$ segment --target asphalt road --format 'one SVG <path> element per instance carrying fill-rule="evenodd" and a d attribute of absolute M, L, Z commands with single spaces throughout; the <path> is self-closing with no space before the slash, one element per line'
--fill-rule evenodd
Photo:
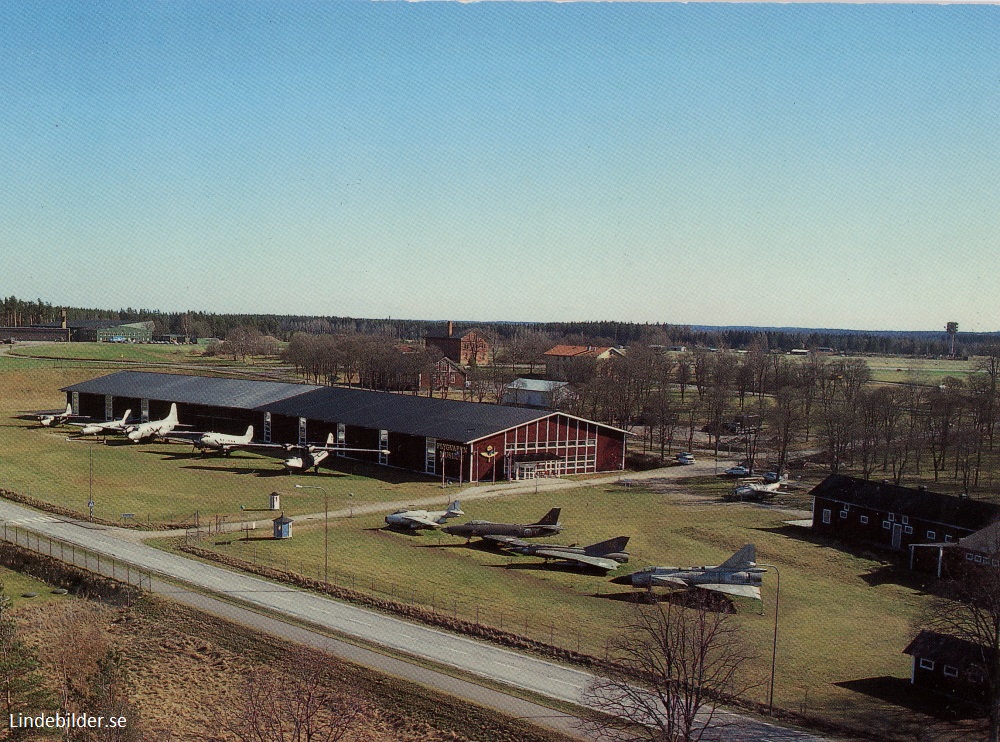
<path fill-rule="evenodd" d="M 587 672 L 431 628 L 167 552 L 133 541 L 121 530 L 46 515 L 0 500 L 0 519 L 119 560 L 141 570 L 177 580 L 239 602 L 239 606 L 153 579 L 148 588 L 190 605 L 295 641 L 300 641 L 346 659 L 425 684 L 563 732 L 580 734 L 573 717 L 424 668 L 351 645 L 268 616 L 281 616 L 403 653 L 557 700 L 585 705 L 585 691 L 594 677 Z M 821 740 L 815 736 L 742 717 L 726 715 L 726 740 Z"/>

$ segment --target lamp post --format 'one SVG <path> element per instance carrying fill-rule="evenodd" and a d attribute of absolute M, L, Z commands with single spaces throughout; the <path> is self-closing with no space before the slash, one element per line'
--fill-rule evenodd
<path fill-rule="evenodd" d="M 773 714 L 773 701 L 775 677 L 776 657 L 776 653 L 778 638 L 778 618 L 780 602 L 780 572 L 777 566 L 768 564 L 760 564 L 757 566 L 768 569 L 773 569 L 777 576 L 776 582 L 775 607 L 774 627 L 772 647 L 772 659 L 768 699 L 769 715 Z"/>
<path fill-rule="evenodd" d="M 328 574 L 328 493 L 322 486 L 318 486 L 295 484 L 295 488 L 302 489 L 317 489 L 322 491 L 324 496 L 324 584 L 329 585 Z"/>

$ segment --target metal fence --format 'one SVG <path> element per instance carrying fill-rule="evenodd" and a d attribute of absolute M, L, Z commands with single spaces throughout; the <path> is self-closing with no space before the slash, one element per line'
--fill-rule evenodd
<path fill-rule="evenodd" d="M 76 544 L 53 537 L 40 534 L 18 525 L 4 522 L 2 532 L 3 540 L 39 554 L 55 558 L 86 570 L 141 589 L 151 589 L 153 577 L 149 571 L 141 569 L 127 562 L 91 550 Z"/>

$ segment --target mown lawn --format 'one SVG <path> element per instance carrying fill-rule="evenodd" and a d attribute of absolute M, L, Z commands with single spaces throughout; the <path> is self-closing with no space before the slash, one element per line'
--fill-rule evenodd
<path fill-rule="evenodd" d="M 756 543 L 759 562 L 777 565 L 781 575 L 779 640 L 775 703 L 847 722 L 879 706 L 872 699 L 834 684 L 876 677 L 909 678 L 909 658 L 902 655 L 926 602 L 926 596 L 909 581 L 913 576 L 886 566 L 878 555 L 844 549 L 812 538 L 808 530 L 784 525 L 793 515 L 750 505 L 709 502 L 673 492 L 599 487 L 468 503 L 464 508 L 469 518 L 519 522 L 532 522 L 551 506 L 562 505 L 565 530 L 554 542 L 587 544 L 617 535 L 631 535 L 632 562 L 613 574 L 627 573 L 647 564 L 699 565 L 719 563 L 747 542 Z M 384 531 L 381 515 L 330 521 L 330 578 L 347 586 L 387 593 L 471 619 L 498 626 L 502 612 L 504 627 L 522 631 L 527 620 L 529 636 L 546 640 L 551 632 L 558 644 L 599 654 L 635 606 L 623 599 L 632 591 L 601 576 L 542 566 L 538 558 L 506 556 L 442 533 L 402 534 Z M 323 574 L 323 527 L 297 523 L 291 540 L 273 542 L 264 531 L 247 543 L 232 536 L 203 542 L 220 552 L 294 569 L 316 577 Z M 738 619 L 761 656 L 757 669 L 769 673 L 776 581 L 774 572 L 765 576 L 763 617 L 754 601 L 740 601 Z M 765 686 L 755 693 L 764 701 Z"/>
<path fill-rule="evenodd" d="M 323 490 L 293 488 L 296 483 L 324 487 L 332 509 L 381 502 L 441 496 L 441 488 L 436 480 L 348 461 L 341 462 L 338 470 L 321 469 L 319 474 L 284 475 L 280 459 L 237 451 L 229 457 L 203 457 L 182 444 L 129 444 L 112 437 L 106 445 L 93 438 L 73 440 L 74 427 L 42 428 L 35 421 L 18 418 L 27 411 L 63 408 L 65 399 L 59 388 L 105 373 L 101 367 L 64 367 L 55 362 L 0 358 L 0 448 L 3 452 L 0 486 L 87 514 L 86 504 L 92 491 L 96 517 L 117 520 L 124 513 L 133 513 L 138 521 L 174 522 L 191 520 L 196 510 L 203 519 L 219 514 L 238 519 L 241 505 L 247 508 L 266 508 L 271 491 L 282 493 L 282 507 L 289 514 L 323 511 Z"/>

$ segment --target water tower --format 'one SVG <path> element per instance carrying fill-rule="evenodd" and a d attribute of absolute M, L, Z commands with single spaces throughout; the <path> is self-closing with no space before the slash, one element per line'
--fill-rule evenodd
<path fill-rule="evenodd" d="M 949 335 L 951 339 L 950 356 L 955 357 L 955 340 L 958 330 L 958 322 L 948 322 L 946 325 L 946 331 Z"/>

